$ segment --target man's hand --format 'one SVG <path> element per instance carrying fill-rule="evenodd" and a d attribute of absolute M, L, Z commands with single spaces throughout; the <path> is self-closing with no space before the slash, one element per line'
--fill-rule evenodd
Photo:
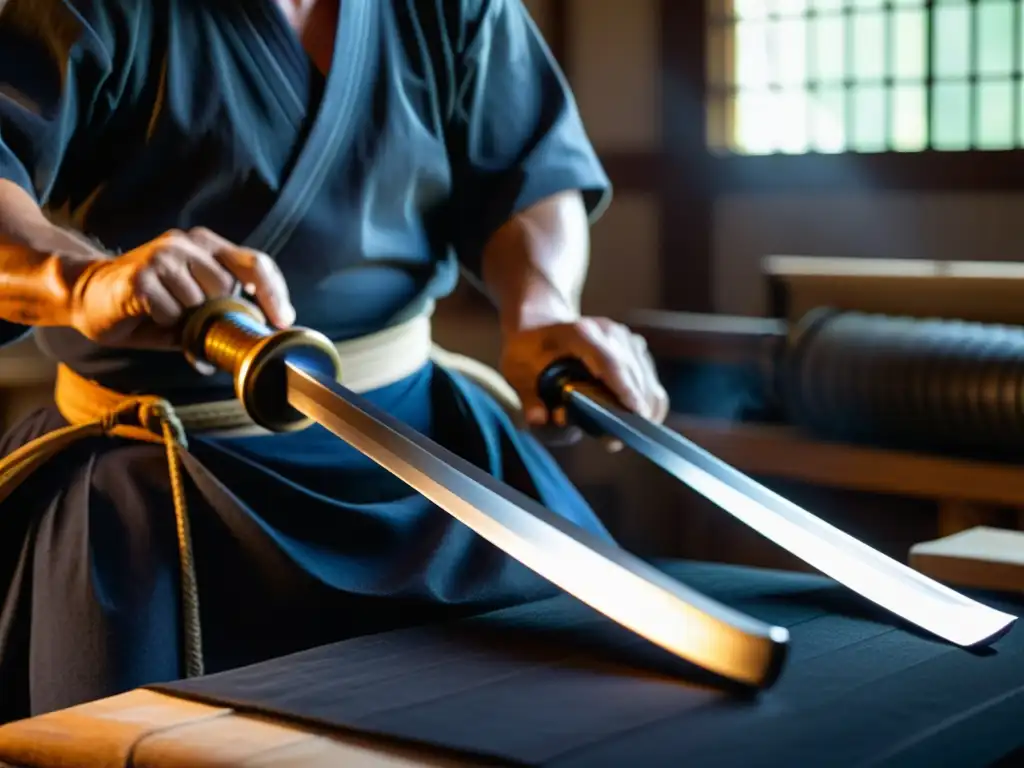
<path fill-rule="evenodd" d="M 669 407 L 668 396 L 660 382 L 644 339 L 630 331 L 627 327 L 605 318 L 583 318 L 575 322 L 549 325 L 506 333 L 501 360 L 501 372 L 521 397 L 527 423 L 533 426 L 543 426 L 553 422 L 558 426 L 565 426 L 563 414 L 550 414 L 538 396 L 537 387 L 539 377 L 553 362 L 567 357 L 579 359 L 598 380 L 602 382 L 625 407 L 648 419 L 661 423 L 667 415 Z"/>
<path fill-rule="evenodd" d="M 208 230 L 195 229 L 188 232 L 172 231 L 124 255 L 92 262 L 75 281 L 72 292 L 71 326 L 91 340 L 104 345 L 156 348 L 172 348 L 177 342 L 174 332 L 185 311 L 210 299 L 231 295 L 240 286 L 253 295 L 270 323 L 277 327 L 288 327 L 295 318 L 284 279 L 273 260 L 266 255 L 236 245 Z"/>
<path fill-rule="evenodd" d="M 632 333 L 628 328 L 609 319 L 580 317 L 579 302 L 589 262 L 589 221 L 581 192 L 568 191 L 548 197 L 514 216 L 492 236 L 483 252 L 482 277 L 489 293 L 498 307 L 503 343 L 500 371 L 521 397 L 527 423 L 533 427 L 566 426 L 563 412 L 549 414 L 537 391 L 539 377 L 554 362 L 566 358 L 577 358 L 627 408 L 655 422 L 662 422 L 668 413 L 668 397 L 658 378 L 644 339 Z"/>

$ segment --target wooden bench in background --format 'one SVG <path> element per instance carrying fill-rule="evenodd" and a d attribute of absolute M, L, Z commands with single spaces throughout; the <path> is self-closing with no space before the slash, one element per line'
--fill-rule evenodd
<path fill-rule="evenodd" d="M 645 336 L 658 360 L 746 365 L 765 370 L 795 321 L 817 306 L 903 316 L 952 318 L 990 323 L 1024 325 L 1024 264 L 827 258 L 786 256 L 765 258 L 763 269 L 775 318 L 757 318 L 646 311 L 634 313 L 629 324 Z M 765 480 L 891 499 L 898 503 L 886 506 L 886 515 L 899 514 L 899 500 L 925 502 L 934 509 L 934 536 L 947 542 L 936 549 L 930 545 L 913 547 L 920 563 L 935 565 L 944 557 L 945 568 L 959 557 L 977 560 L 986 548 L 1005 561 L 1005 547 L 1020 547 L 1023 540 L 997 529 L 1024 529 L 1024 466 L 845 444 L 821 440 L 789 425 L 736 422 L 673 412 L 667 424 L 740 470 Z M 713 550 L 720 532 L 705 525 L 705 541 L 696 547 Z M 948 538 L 977 527 L 981 534 Z"/>
<path fill-rule="evenodd" d="M 1020 511 L 1024 528 L 1024 467 L 1003 463 L 976 461 L 824 441 L 787 425 L 745 423 L 674 413 L 668 419 L 669 426 L 736 467 L 752 475 L 802 482 L 818 486 L 929 499 L 938 503 L 941 533 L 953 533 L 990 516 L 994 508 L 1009 507 Z M 730 364 L 768 365 L 766 359 L 785 338 L 787 324 L 780 320 L 648 311 L 635 313 L 630 325 L 645 337 L 658 360 L 690 360 Z"/>
<path fill-rule="evenodd" d="M 929 317 L 953 318 L 986 323 L 1024 325 L 1024 262 L 937 261 L 910 259 L 841 258 L 820 256 L 770 256 L 763 259 L 762 270 L 769 299 L 769 315 L 794 321 L 816 307 L 829 306 L 837 309 L 924 318 Z"/>

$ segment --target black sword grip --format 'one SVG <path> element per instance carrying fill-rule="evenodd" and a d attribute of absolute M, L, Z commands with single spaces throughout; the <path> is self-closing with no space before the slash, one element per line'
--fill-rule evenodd
<path fill-rule="evenodd" d="M 593 437 L 603 437 L 606 433 L 590 419 L 586 417 L 586 406 L 596 404 L 603 407 L 622 408 L 611 391 L 592 374 L 582 361 L 575 358 L 562 358 L 549 365 L 538 379 L 538 393 L 542 401 L 549 410 L 553 412 L 563 408 L 569 424 L 577 427 Z"/>
<path fill-rule="evenodd" d="M 573 358 L 562 358 L 549 365 L 541 374 L 538 381 L 538 393 L 542 401 L 549 410 L 555 410 L 570 405 L 570 395 L 574 388 L 580 385 L 594 386 L 598 384 L 597 380 L 580 360 Z"/>

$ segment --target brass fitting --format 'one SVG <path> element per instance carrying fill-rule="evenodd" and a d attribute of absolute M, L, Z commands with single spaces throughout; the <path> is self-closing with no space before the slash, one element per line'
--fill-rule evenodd
<path fill-rule="evenodd" d="M 236 395 L 255 424 L 274 432 L 299 431 L 313 422 L 288 403 L 286 360 L 304 369 L 325 375 L 337 381 L 341 371 L 340 357 L 333 343 L 322 334 L 307 328 L 271 329 L 257 307 L 242 299 L 228 297 L 209 301 L 196 309 L 186 321 L 182 334 L 183 351 L 191 364 L 199 370 L 219 370 L 232 375 Z"/>

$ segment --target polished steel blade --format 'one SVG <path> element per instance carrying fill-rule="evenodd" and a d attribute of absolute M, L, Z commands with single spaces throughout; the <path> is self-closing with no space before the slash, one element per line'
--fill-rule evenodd
<path fill-rule="evenodd" d="M 295 409 L 308 416 L 396 476 L 485 539 L 566 592 L 667 651 L 716 674 L 748 686 L 764 688 L 772 684 L 780 673 L 788 642 L 788 630 L 763 623 L 716 602 L 678 582 L 610 542 L 589 534 L 431 441 L 327 377 L 306 370 L 298 363 L 287 363 L 288 400 Z"/>
<path fill-rule="evenodd" d="M 886 556 L 770 490 L 677 433 L 611 404 L 600 390 L 585 384 L 566 384 L 563 395 L 574 422 L 584 429 L 620 440 L 730 514 L 819 571 L 889 611 L 947 641 L 964 647 L 988 645 L 1009 630 L 1017 617 L 993 609 L 963 595 Z"/>

